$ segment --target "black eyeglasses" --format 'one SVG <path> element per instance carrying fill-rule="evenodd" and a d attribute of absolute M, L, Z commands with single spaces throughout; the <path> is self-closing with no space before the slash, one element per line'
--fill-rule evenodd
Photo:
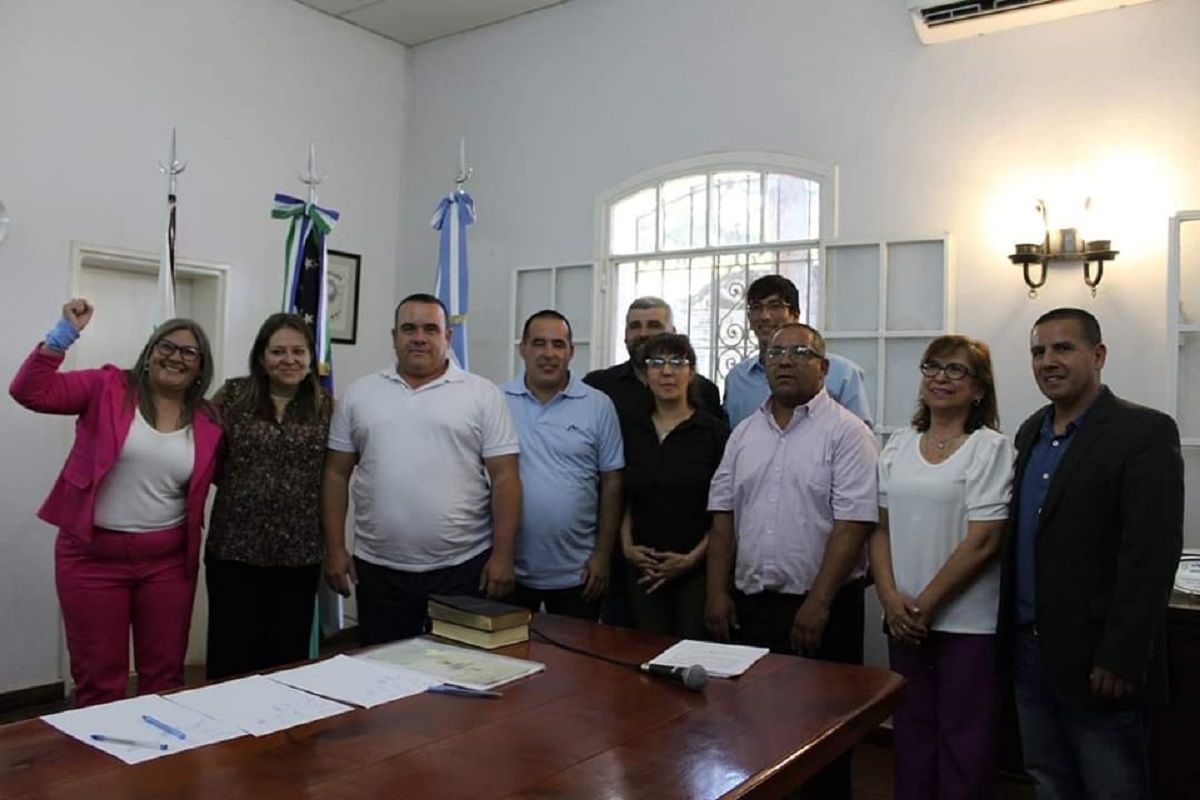
<path fill-rule="evenodd" d="M 949 380 L 957 381 L 974 375 L 973 371 L 965 365 L 955 362 L 944 364 L 934 360 L 928 360 L 920 364 L 920 370 L 923 375 L 931 379 L 943 373 Z"/>
<path fill-rule="evenodd" d="M 810 360 L 823 358 L 823 355 L 812 348 L 802 345 L 783 346 L 773 345 L 766 348 L 766 356 L 768 360 L 777 360 L 781 358 L 785 355 L 790 355 L 799 360 Z"/>
<path fill-rule="evenodd" d="M 687 358 L 678 356 L 668 357 L 660 357 L 649 357 L 644 360 L 645 366 L 649 369 L 662 369 L 667 366 L 671 366 L 674 369 L 680 369 L 686 366 L 690 366 L 690 362 Z"/>
<path fill-rule="evenodd" d="M 787 310 L 792 308 L 791 304 L 778 300 L 769 300 L 765 301 L 752 301 L 747 304 L 748 313 L 754 315 L 760 315 L 766 312 L 777 312 Z"/>
<path fill-rule="evenodd" d="M 201 355 L 201 351 L 199 347 L 187 345 L 179 345 L 167 339 L 162 339 L 155 344 L 155 348 L 158 353 L 165 357 L 169 357 L 177 353 L 184 362 L 194 362 L 198 360 Z"/>

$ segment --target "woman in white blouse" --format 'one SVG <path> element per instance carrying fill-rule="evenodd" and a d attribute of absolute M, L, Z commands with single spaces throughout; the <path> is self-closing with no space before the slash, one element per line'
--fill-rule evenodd
<path fill-rule="evenodd" d="M 1008 514 L 1014 456 L 1012 445 L 998 431 L 997 402 L 989 350 L 985 344 L 962 336 L 943 336 L 929 343 L 920 366 L 922 377 L 918 407 L 910 427 L 890 436 L 879 464 L 880 522 L 869 543 L 872 568 L 885 618 L 891 668 L 909 681 L 905 700 L 894 716 L 896 771 L 895 796 L 898 800 L 985 799 L 994 796 L 998 694 L 995 672 L 995 638 L 999 589 L 999 552 Z"/>

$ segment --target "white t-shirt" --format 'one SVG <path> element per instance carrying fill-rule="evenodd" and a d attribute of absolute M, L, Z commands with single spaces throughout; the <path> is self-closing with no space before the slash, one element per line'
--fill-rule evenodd
<path fill-rule="evenodd" d="M 164 530 L 181 525 L 186 518 L 186 494 L 195 459 L 191 425 L 173 432 L 163 433 L 152 427 L 143 417 L 140 410 L 135 410 L 133 422 L 116 461 L 98 488 L 93 520 L 95 525 L 114 530 L 137 533 Z"/>
<path fill-rule="evenodd" d="M 969 521 L 1006 520 L 1013 479 L 1014 448 L 1002 434 L 988 428 L 977 429 L 949 458 L 938 464 L 931 464 L 920 454 L 920 432 L 910 428 L 892 434 L 881 455 L 879 466 L 879 505 L 888 510 L 892 563 L 898 590 L 914 598 L 926 587 L 967 534 Z M 971 584 L 938 611 L 932 629 L 956 633 L 995 633 L 999 598 L 1000 565 L 998 559 L 984 568 Z"/>
<path fill-rule="evenodd" d="M 494 383 L 450 364 L 444 376 L 413 390 L 393 368 L 359 378 L 349 386 L 332 416 L 328 444 L 331 450 L 355 453 L 360 457 L 353 476 L 355 555 L 371 563 L 400 570 L 422 572 L 463 563 L 492 546 L 491 491 L 483 459 L 519 453 L 518 436 L 502 393 Z"/>

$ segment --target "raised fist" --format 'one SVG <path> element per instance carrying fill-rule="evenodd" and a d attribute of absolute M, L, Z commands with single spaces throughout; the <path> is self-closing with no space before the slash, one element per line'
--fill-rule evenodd
<path fill-rule="evenodd" d="M 90 321 L 94 312 L 94 308 L 85 298 L 73 298 L 63 306 L 62 317 L 78 331 L 82 331 Z"/>

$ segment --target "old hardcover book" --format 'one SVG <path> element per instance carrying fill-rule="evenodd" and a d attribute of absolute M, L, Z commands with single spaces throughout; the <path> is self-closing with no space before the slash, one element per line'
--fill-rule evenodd
<path fill-rule="evenodd" d="M 529 637 L 529 629 L 527 624 L 510 627 L 494 631 L 486 631 L 441 620 L 433 619 L 431 633 L 435 636 L 460 642 L 488 650 L 527 641 Z"/>
<path fill-rule="evenodd" d="M 477 597 L 457 595 L 453 596 L 439 595 L 431 595 L 427 607 L 429 617 L 433 620 L 446 622 L 482 631 L 497 631 L 528 624 L 531 619 L 531 612 L 526 608 Z"/>

